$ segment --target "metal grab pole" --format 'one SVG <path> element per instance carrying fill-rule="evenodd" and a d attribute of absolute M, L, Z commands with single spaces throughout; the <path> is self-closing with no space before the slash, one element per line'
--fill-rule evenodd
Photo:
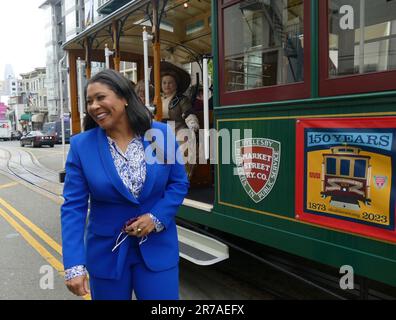
<path fill-rule="evenodd" d="M 105 65 L 106 69 L 109 69 L 110 67 L 110 62 L 109 58 L 114 52 L 109 49 L 107 44 L 105 44 Z"/>
<path fill-rule="evenodd" d="M 208 103 L 209 97 L 209 88 L 208 77 L 209 79 L 208 72 L 208 58 L 204 56 L 203 61 L 203 100 L 204 122 L 204 145 L 205 159 L 208 160 L 209 158 L 209 101 Z"/>
<path fill-rule="evenodd" d="M 78 56 L 77 65 L 77 73 L 78 101 L 78 108 L 80 115 L 80 129 L 82 133 L 84 129 L 83 124 L 84 119 L 83 115 L 85 111 L 85 101 L 83 84 L 84 70 L 84 66 L 85 62 L 83 62 Z"/>
<path fill-rule="evenodd" d="M 63 70 L 62 65 L 64 61 L 66 58 L 67 54 L 66 54 L 59 60 L 58 65 L 59 82 L 60 106 L 60 118 L 61 122 L 62 142 L 62 166 L 64 169 L 65 165 L 66 158 L 65 141 L 65 134 L 64 117 L 63 96 L 63 78 L 62 74 Z"/>
<path fill-rule="evenodd" d="M 70 68 L 70 64 L 69 55 L 70 54 L 66 53 L 66 70 L 67 72 L 66 77 L 67 93 L 67 97 L 72 97 L 71 96 L 71 85 Z M 73 131 L 73 125 L 71 113 L 72 105 L 71 99 L 69 98 L 67 100 L 67 111 L 69 116 L 70 134 L 71 135 Z"/>
<path fill-rule="evenodd" d="M 145 103 L 146 107 L 150 107 L 149 87 L 149 81 L 150 83 L 149 75 L 148 56 L 148 41 L 152 40 L 154 38 L 146 32 L 146 27 L 143 27 L 143 36 L 144 56 L 144 72 L 145 92 Z"/>

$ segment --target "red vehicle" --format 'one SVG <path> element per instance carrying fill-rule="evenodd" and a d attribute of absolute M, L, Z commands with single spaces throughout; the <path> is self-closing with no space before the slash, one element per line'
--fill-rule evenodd
<path fill-rule="evenodd" d="M 29 145 L 33 147 L 42 147 L 43 145 L 47 145 L 51 147 L 54 147 L 55 140 L 54 136 L 49 135 L 44 133 L 40 131 L 30 131 L 30 132 L 20 138 L 20 144 L 23 148 L 25 145 Z"/>

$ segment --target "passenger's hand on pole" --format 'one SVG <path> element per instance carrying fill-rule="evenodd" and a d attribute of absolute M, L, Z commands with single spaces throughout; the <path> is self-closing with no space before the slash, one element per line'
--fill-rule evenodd
<path fill-rule="evenodd" d="M 193 130 L 194 132 L 198 132 L 200 127 L 199 126 L 199 121 L 196 115 L 194 114 L 190 114 L 185 120 L 185 122 L 187 126 L 190 130 Z"/>
<path fill-rule="evenodd" d="M 88 282 L 88 276 L 86 275 L 81 275 L 83 276 L 78 276 L 67 281 L 65 281 L 65 283 L 69 291 L 78 296 L 83 296 L 90 293 Z"/>

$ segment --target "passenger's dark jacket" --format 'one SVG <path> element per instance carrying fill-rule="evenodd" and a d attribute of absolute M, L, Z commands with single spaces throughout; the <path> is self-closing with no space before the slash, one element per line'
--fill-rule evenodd
<path fill-rule="evenodd" d="M 193 113 L 191 102 L 189 98 L 181 94 L 176 94 L 172 99 L 169 104 L 168 109 L 169 119 L 163 119 L 168 120 L 175 121 L 175 130 L 176 132 L 181 129 L 187 127 L 185 120 L 189 115 Z"/>

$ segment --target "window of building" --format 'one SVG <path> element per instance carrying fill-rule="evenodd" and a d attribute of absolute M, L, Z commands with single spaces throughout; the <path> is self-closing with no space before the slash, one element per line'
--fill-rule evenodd
<path fill-rule="evenodd" d="M 309 15 L 309 1 L 299 0 L 280 0 L 276 1 L 260 0 L 245 0 L 243 1 L 219 1 L 219 9 L 221 16 L 219 23 L 220 39 L 220 96 L 222 104 L 232 104 L 236 101 L 243 103 L 248 103 L 309 97 L 310 68 Z"/>
<path fill-rule="evenodd" d="M 332 95 L 352 93 L 360 93 L 374 91 L 380 91 L 396 89 L 396 84 L 394 80 L 396 75 L 396 1 L 340 0 L 320 1 L 320 37 L 328 41 L 321 41 L 320 54 L 320 91 L 321 95 Z"/>

